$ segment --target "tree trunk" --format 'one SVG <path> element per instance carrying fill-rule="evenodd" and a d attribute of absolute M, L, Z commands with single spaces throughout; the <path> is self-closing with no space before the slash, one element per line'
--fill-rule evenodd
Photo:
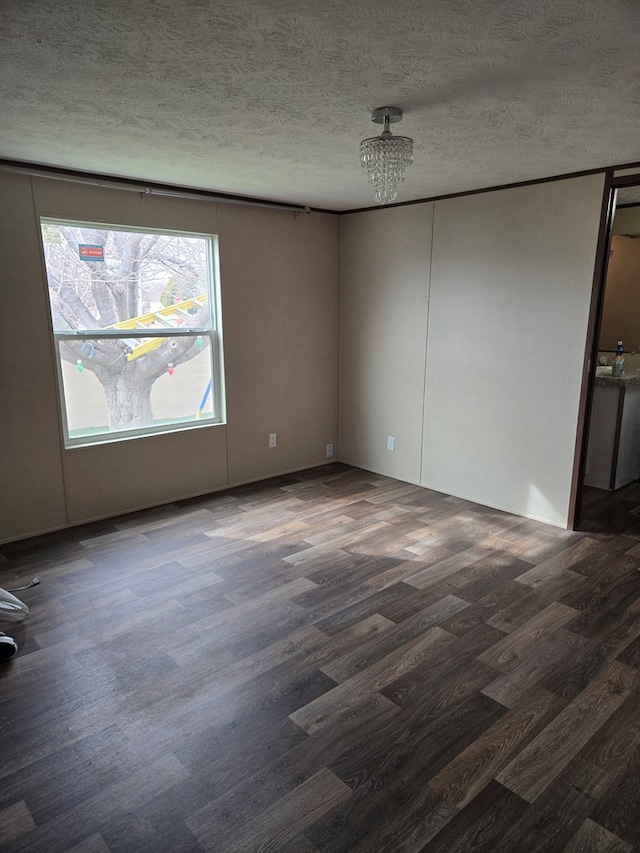
<path fill-rule="evenodd" d="M 142 383 L 132 374 L 128 370 L 109 375 L 104 372 L 99 378 L 104 388 L 108 410 L 110 431 L 117 430 L 134 429 L 149 426 L 153 423 L 153 416 L 151 402 L 151 389 L 153 382 L 146 381 Z"/>

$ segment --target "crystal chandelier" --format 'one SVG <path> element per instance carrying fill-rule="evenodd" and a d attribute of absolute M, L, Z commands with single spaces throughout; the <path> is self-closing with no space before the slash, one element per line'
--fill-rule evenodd
<path fill-rule="evenodd" d="M 390 123 L 402 121 L 402 110 L 395 107 L 381 107 L 372 111 L 372 121 L 385 126 L 380 136 L 365 139 L 360 144 L 360 161 L 362 166 L 367 168 L 368 179 L 374 186 L 374 197 L 377 203 L 382 205 L 395 201 L 397 197 L 397 184 L 404 180 L 405 169 L 413 162 L 413 139 L 402 136 L 394 136 L 389 129 Z"/>

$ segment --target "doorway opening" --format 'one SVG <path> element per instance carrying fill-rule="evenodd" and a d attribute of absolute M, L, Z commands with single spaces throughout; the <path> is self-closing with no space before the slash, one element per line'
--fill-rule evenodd
<path fill-rule="evenodd" d="M 612 180 L 606 215 L 604 219 L 600 263 L 601 276 L 595 288 L 592 324 L 584 439 L 582 449 L 574 528 L 583 531 L 640 534 L 640 174 Z"/>

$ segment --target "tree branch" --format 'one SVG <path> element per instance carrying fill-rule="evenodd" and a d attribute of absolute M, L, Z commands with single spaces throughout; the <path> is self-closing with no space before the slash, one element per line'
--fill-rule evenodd
<path fill-rule="evenodd" d="M 94 341 L 62 341 L 60 345 L 61 359 L 74 364 L 81 360 L 83 368 L 98 374 L 100 368 L 106 368 L 110 370 L 117 369 L 119 364 L 123 369 L 126 364 L 126 356 L 127 346 L 123 341 L 103 339 Z"/>
<path fill-rule="evenodd" d="M 92 329 L 101 328 L 97 319 L 71 287 L 65 284 L 55 296 L 58 308 L 69 324 L 70 328 L 75 329 Z"/>

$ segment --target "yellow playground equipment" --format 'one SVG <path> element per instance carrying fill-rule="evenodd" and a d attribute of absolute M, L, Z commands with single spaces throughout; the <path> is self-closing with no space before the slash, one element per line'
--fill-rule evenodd
<path fill-rule="evenodd" d="M 207 295 L 200 295 L 131 319 L 114 324 L 111 328 L 128 330 L 162 328 L 178 328 L 189 324 L 193 319 L 193 313 L 203 306 L 207 300 Z M 162 337 L 155 338 L 146 337 L 142 338 L 132 338 L 130 342 L 131 351 L 127 353 L 127 360 L 131 361 L 147 353 L 160 346 L 166 338 Z"/>

